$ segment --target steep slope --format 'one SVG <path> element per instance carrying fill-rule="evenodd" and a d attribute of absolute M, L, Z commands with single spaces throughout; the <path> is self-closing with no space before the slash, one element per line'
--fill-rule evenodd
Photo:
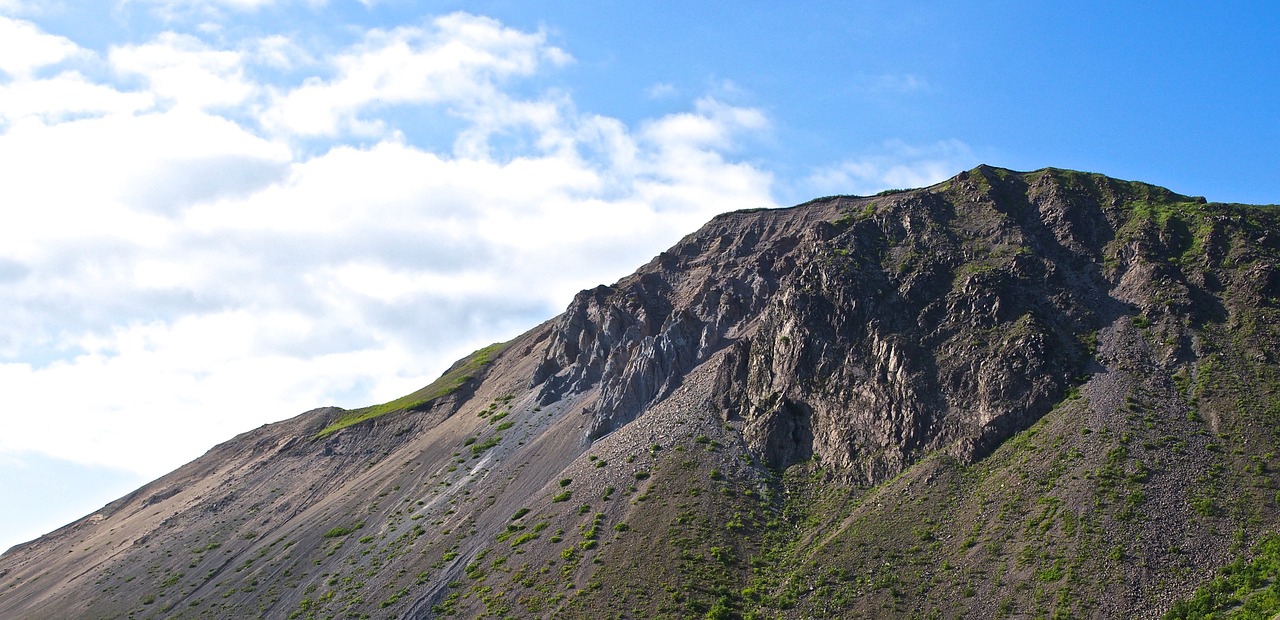
<path fill-rule="evenodd" d="M 1275 459 L 1279 413 L 1280 214 L 1276 208 L 1213 204 L 1143 184 L 1054 169 L 1022 174 L 981 166 L 934 187 L 867 197 L 834 197 L 791 208 L 723 214 L 622 281 L 578 294 L 564 314 L 505 344 L 481 350 L 416 394 L 363 410 L 322 409 L 252 431 L 84 519 L 0 556 L 0 617 L 690 617 L 1158 617 L 1280 524 Z"/>

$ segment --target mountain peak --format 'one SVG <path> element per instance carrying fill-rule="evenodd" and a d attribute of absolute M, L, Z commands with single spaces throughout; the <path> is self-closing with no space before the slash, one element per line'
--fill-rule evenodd
<path fill-rule="evenodd" d="M 580 292 L 563 313 L 510 342 L 477 351 L 427 387 L 399 400 L 354 411 L 324 408 L 240 436 L 89 517 L 0 557 L 0 616 L 323 617 L 361 613 L 413 619 L 447 616 L 604 617 L 976 616 L 1004 614 L 1157 617 L 1280 520 L 1274 497 L 1280 379 L 1280 245 L 1276 210 L 1203 202 L 1155 186 L 1055 168 L 1023 173 L 982 165 L 927 188 L 815 200 L 793 208 L 724 213 L 617 283 Z"/>

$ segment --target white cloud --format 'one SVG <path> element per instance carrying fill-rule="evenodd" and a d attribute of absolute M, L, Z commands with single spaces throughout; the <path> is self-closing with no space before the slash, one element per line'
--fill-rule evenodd
<path fill-rule="evenodd" d="M 0 71 L 21 78 L 25 77 L 35 70 L 64 61 L 81 51 L 75 43 L 64 37 L 48 34 L 41 31 L 32 23 L 0 16 Z"/>
<path fill-rule="evenodd" d="M 38 122 L 53 123 L 77 117 L 113 114 L 126 114 L 146 109 L 154 105 L 154 98 L 148 93 L 127 93 L 89 80 L 77 71 L 68 71 L 48 79 L 34 80 L 16 80 L 6 84 L 0 84 L 0 122 L 13 123 L 29 120 Z"/>
<path fill-rule="evenodd" d="M 336 74 L 330 79 L 315 77 L 300 87 L 279 93 L 263 119 L 268 126 L 303 135 L 333 136 L 342 133 L 379 134 L 383 124 L 360 117 L 364 108 L 395 105 L 448 103 L 474 113 L 503 98 L 497 89 L 505 78 L 531 75 L 543 66 L 569 63 L 570 57 L 560 49 L 546 45 L 544 33 L 528 33 L 509 28 L 492 19 L 457 13 L 434 19 L 428 27 L 403 27 L 388 31 L 371 30 L 360 45 L 331 59 Z"/>
<path fill-rule="evenodd" d="M 201 108 L 242 104 L 252 96 L 257 88 L 245 79 L 243 68 L 243 55 L 240 51 L 212 49 L 194 36 L 165 32 L 151 43 L 113 48 L 108 57 L 114 69 L 122 73 L 139 75 L 147 81 L 151 92 L 174 105 Z"/>
<path fill-rule="evenodd" d="M 803 183 L 807 194 L 814 195 L 845 194 L 868 195 L 889 189 L 902 189 L 926 186 L 942 181 L 961 170 L 971 168 L 979 163 L 975 154 L 969 146 L 959 140 L 948 140 L 926 145 L 911 145 L 899 140 L 885 142 L 879 150 L 846 160 L 816 172 Z"/>
<path fill-rule="evenodd" d="M 0 191 L 4 204 L 15 211 L 19 225 L 0 227 L 0 255 L 24 259 L 62 250 L 61 246 L 105 238 L 128 244 L 153 244 L 166 229 L 182 224 L 161 216 L 196 203 L 249 193 L 281 176 L 292 154 L 287 147 L 258 138 L 225 118 L 177 110 L 167 113 L 119 114 L 52 125 L 18 126 L 0 138 L 0 165 L 10 176 Z"/>
<path fill-rule="evenodd" d="M 662 99 L 674 96 L 676 94 L 676 90 L 675 86 L 669 83 L 657 83 L 650 86 L 646 91 L 646 95 L 651 99 Z"/>
<path fill-rule="evenodd" d="M 259 64 L 279 69 L 290 69 L 304 65 L 310 65 L 316 62 L 307 51 L 295 42 L 282 35 L 269 35 L 251 43 L 251 47 L 254 58 Z"/>
<path fill-rule="evenodd" d="M 654 142 L 672 150 L 712 148 L 722 149 L 731 146 L 734 135 L 743 130 L 763 130 L 768 128 L 768 120 L 759 110 L 730 106 L 711 98 L 703 98 L 698 101 L 695 112 L 674 114 L 654 121 L 645 128 L 645 136 Z"/>
<path fill-rule="evenodd" d="M 169 26 L 186 26 L 206 35 L 216 35 L 222 33 L 231 16 L 249 14 L 280 3 L 274 0 L 158 0 L 115 0 L 114 13 L 118 16 L 131 16 L 146 12 L 148 18 L 153 18 Z M 140 7 L 140 11 L 131 10 L 135 7 Z"/>
<path fill-rule="evenodd" d="M 32 450 L 81 463 L 119 467 L 154 476 L 201 453 L 213 440 L 222 439 L 289 412 L 300 412 L 328 399 L 335 387 L 350 387 L 355 380 L 393 378 L 412 364 L 406 349 L 387 346 L 301 358 L 262 350 L 262 342 L 306 339 L 315 325 L 314 318 L 293 313 L 240 311 L 184 317 L 170 323 L 159 322 L 121 328 L 102 338 L 84 355 L 37 370 L 25 364 L 0 364 L 0 380 L 16 398 L 23 415 L 9 416 L 0 444 L 0 452 Z M 52 426 L 60 429 L 56 440 L 46 439 Z"/>
<path fill-rule="evenodd" d="M 520 93 L 508 83 L 569 61 L 538 32 L 516 31 L 492 20 L 455 13 L 421 27 L 371 32 L 351 48 L 321 57 L 282 37 L 215 45 L 187 35 L 167 33 L 142 44 L 113 48 L 106 59 L 118 75 L 141 81 L 140 89 L 90 79 L 88 69 L 11 81 L 1 98 L 0 182 L 0 297 L 0 376 L 9 410 L 41 412 L 17 418 L 0 438 L 0 454 L 29 451 L 156 476 L 236 432 L 322 404 L 360 405 L 395 397 L 419 387 L 468 349 L 513 335 L 562 309 L 576 290 L 620 277 L 720 211 L 772 205 L 769 174 L 730 157 L 741 141 L 771 130 L 763 113 L 704 97 L 689 110 L 630 127 L 616 119 L 579 112 L 565 92 Z M 452 144 L 414 144 L 387 104 L 448 111 L 461 124 Z M 255 77 L 262 66 L 312 72 L 289 84 L 268 84 Z M 296 134 L 332 136 L 317 150 L 297 148 Z"/>

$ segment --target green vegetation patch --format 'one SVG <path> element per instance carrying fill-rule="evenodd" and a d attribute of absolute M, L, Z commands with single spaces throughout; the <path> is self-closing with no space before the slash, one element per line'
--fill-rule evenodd
<path fill-rule="evenodd" d="M 386 403 L 349 411 L 317 434 L 317 438 L 322 438 L 344 428 L 397 411 L 411 411 L 424 410 L 436 399 L 453 393 L 471 380 L 500 353 L 504 350 L 509 343 L 497 343 L 478 350 L 457 363 L 434 382 L 410 394 Z"/>
<path fill-rule="evenodd" d="M 351 526 L 341 526 L 330 529 L 323 534 L 323 538 L 334 538 L 343 537 L 363 528 L 365 523 L 359 522 Z"/>
<path fill-rule="evenodd" d="M 499 436 L 495 435 L 486 439 L 484 442 L 477 444 L 471 446 L 472 458 L 477 458 L 485 451 L 497 445 L 503 439 Z"/>
<path fill-rule="evenodd" d="M 1272 534 L 1265 537 L 1255 546 L 1255 557 L 1248 561 L 1240 559 L 1221 569 L 1219 576 L 1197 590 L 1195 594 L 1188 600 L 1178 602 L 1162 617 L 1166 620 L 1186 620 L 1214 618 L 1245 620 L 1265 620 L 1275 617 L 1280 610 L 1280 536 Z"/>

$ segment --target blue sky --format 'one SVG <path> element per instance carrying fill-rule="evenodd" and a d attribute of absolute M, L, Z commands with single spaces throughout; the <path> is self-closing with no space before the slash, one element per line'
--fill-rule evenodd
<path fill-rule="evenodd" d="M 764 2 L 442 2 L 310 0 L 0 0 L 0 390 L 5 394 L 0 464 L 0 549 L 84 515 L 241 431 L 328 403 L 352 407 L 395 398 L 428 382 L 454 359 L 479 346 L 511 337 L 559 312 L 577 290 L 618 279 L 718 212 L 932 183 L 981 163 L 1026 170 L 1055 165 L 1151 182 L 1218 201 L 1278 203 L 1280 16 L 1270 3 L 1112 3 L 810 2 L 799 8 Z"/>

